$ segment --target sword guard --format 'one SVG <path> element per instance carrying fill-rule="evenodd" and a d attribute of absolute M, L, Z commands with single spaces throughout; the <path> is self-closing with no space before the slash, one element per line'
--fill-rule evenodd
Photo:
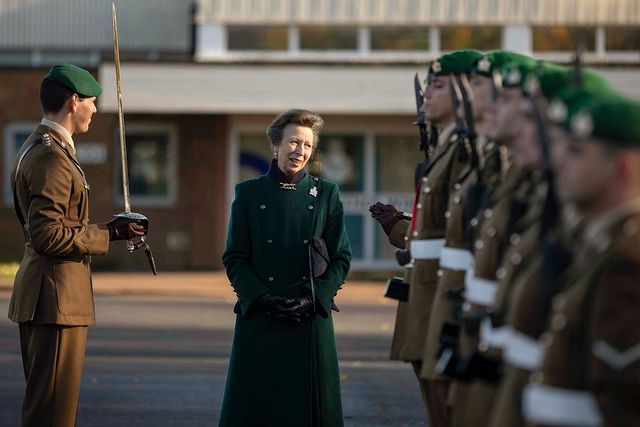
<path fill-rule="evenodd" d="M 144 228 L 145 235 L 135 239 L 127 240 L 127 249 L 130 253 L 143 248 L 151 269 L 154 275 L 157 275 L 157 269 L 154 257 L 150 247 L 146 242 L 146 237 L 149 227 L 149 220 L 145 215 L 135 212 L 123 212 L 114 216 L 117 217 L 121 217 L 141 224 Z"/>

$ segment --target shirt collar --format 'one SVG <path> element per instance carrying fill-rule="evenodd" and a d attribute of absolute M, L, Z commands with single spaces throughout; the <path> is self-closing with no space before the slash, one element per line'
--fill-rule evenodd
<path fill-rule="evenodd" d="M 267 175 L 275 181 L 281 184 L 281 188 L 286 189 L 290 188 L 295 190 L 295 185 L 303 179 L 306 175 L 306 171 L 303 169 L 299 171 L 292 175 L 288 175 L 281 171 L 277 164 L 277 159 L 273 159 L 269 168 Z M 283 184 L 287 184 L 287 186 L 283 186 Z"/>
<path fill-rule="evenodd" d="M 70 132 L 65 128 L 59 124 L 55 122 L 43 117 L 41 121 L 41 124 L 50 128 L 51 128 L 57 132 L 71 148 L 74 155 L 76 152 L 75 146 Z"/>

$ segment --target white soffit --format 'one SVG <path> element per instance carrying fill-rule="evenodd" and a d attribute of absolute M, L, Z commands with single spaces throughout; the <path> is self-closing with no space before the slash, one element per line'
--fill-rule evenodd
<path fill-rule="evenodd" d="M 325 114 L 331 113 L 403 115 L 415 114 L 415 99 L 413 91 L 413 75 L 419 70 L 423 79 L 426 70 L 418 66 L 321 66 L 287 65 L 268 66 L 260 65 L 147 64 L 123 64 L 121 69 L 124 111 L 134 113 L 213 113 L 226 114 L 275 113 L 291 108 L 308 108 Z M 104 91 L 99 100 L 99 109 L 104 112 L 116 112 L 115 70 L 113 63 L 105 63 L 99 67 L 99 79 Z"/>

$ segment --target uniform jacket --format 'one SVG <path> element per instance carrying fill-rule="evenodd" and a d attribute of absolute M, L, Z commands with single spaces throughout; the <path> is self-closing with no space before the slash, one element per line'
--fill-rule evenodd
<path fill-rule="evenodd" d="M 42 139 L 42 143 L 37 145 L 22 159 L 14 185 L 20 211 L 26 222 L 24 227 L 25 243 L 24 255 L 15 279 L 8 317 L 15 322 L 28 322 L 70 325 L 90 325 L 95 323 L 92 287 L 90 273 L 90 256 L 107 254 L 110 234 L 104 225 L 89 224 L 88 183 L 74 153 L 59 134 L 53 129 L 40 125 L 24 144 L 13 165 L 11 177 L 16 177 L 17 163 L 25 149 L 32 141 Z"/>
<path fill-rule="evenodd" d="M 237 185 L 228 232 L 226 248 L 222 259 L 231 283 L 239 298 L 241 311 L 237 315 L 226 387 L 220 421 L 221 426 L 247 426 L 266 425 L 289 426 L 339 426 L 343 423 L 337 358 L 331 311 L 332 300 L 344 282 L 350 265 L 351 251 L 345 228 L 342 204 L 335 184 L 307 175 L 296 186 L 296 190 L 283 190 L 272 177 L 266 175 Z M 331 261 L 325 273 L 315 280 L 318 313 L 313 319 L 293 324 L 270 318 L 253 306 L 253 302 L 267 291 L 274 295 L 300 296 L 309 285 L 309 242 L 313 234 L 325 238 Z M 317 223 L 313 228 L 314 215 Z"/>
<path fill-rule="evenodd" d="M 547 330 L 539 339 L 544 351 L 541 368 L 532 374 L 523 395 L 523 410 L 526 420 L 542 425 L 557 425 L 560 420 L 578 425 L 636 426 L 640 424 L 640 331 L 636 326 L 640 321 L 640 288 L 637 281 L 640 275 L 640 201 L 636 200 L 613 210 L 587 225 L 573 264 L 565 275 L 562 291 L 553 298 Z"/>

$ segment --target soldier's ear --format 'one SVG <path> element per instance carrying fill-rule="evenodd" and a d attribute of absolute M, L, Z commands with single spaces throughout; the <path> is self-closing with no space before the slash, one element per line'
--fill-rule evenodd
<path fill-rule="evenodd" d="M 79 98 L 78 94 L 74 93 L 69 98 L 67 102 L 69 103 L 69 110 L 74 113 L 76 112 L 78 108 Z"/>

